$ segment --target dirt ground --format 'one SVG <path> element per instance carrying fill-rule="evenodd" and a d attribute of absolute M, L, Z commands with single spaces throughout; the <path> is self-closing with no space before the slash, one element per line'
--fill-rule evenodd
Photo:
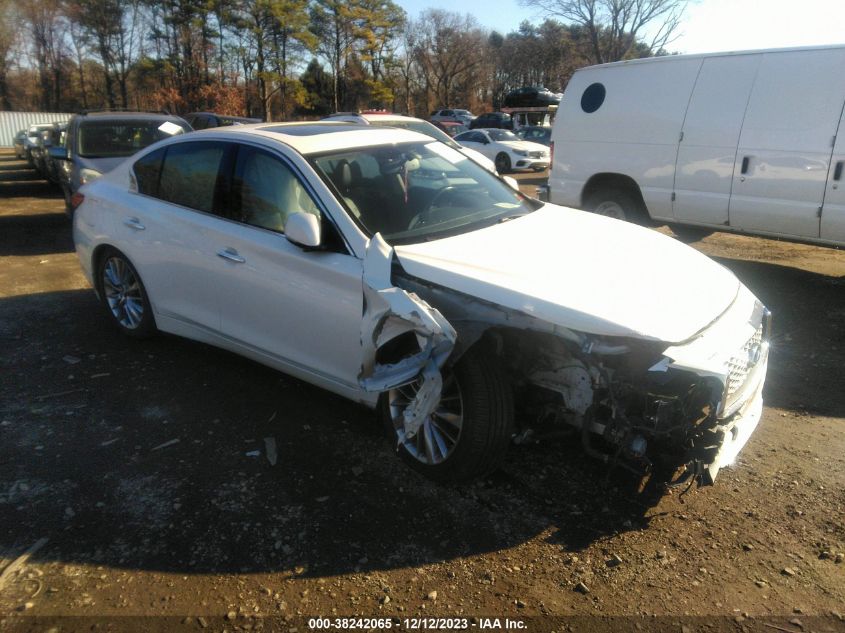
<path fill-rule="evenodd" d="M 735 272 L 774 312 L 775 326 L 763 420 L 733 468 L 722 472 L 715 485 L 685 494 L 655 490 L 639 495 L 631 478 L 583 457 L 577 442 L 561 439 L 514 447 L 502 471 L 468 486 L 439 486 L 421 478 L 396 459 L 368 410 L 252 362 L 206 346 L 166 336 L 143 342 L 125 339 L 111 327 L 79 269 L 60 195 L 8 152 L 0 155 L 0 630 L 92 630 L 117 616 L 174 616 L 141 620 L 141 629 L 232 630 L 264 627 L 264 615 L 283 628 L 310 630 L 305 616 L 395 616 L 394 628 L 419 615 L 461 616 L 513 618 L 529 627 L 565 630 L 635 622 L 638 631 L 662 621 L 680 631 L 709 630 L 717 620 L 741 628 L 775 615 L 763 631 L 845 630 L 845 370 L 845 251 L 716 233 L 693 245 Z M 274 438 L 279 462 L 269 465 L 263 438 Z M 654 288 L 654 303 L 672 301 L 672 288 Z M 531 191 L 538 178 L 522 177 L 522 184 Z M 102 630 L 129 630 L 129 617 L 120 625 Z M 592 616 L 560 621 L 547 616 Z"/>

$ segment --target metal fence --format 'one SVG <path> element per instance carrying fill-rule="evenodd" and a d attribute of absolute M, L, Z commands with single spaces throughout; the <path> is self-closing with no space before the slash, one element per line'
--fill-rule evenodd
<path fill-rule="evenodd" d="M 69 113 L 25 112 L 12 112 L 2 111 L 0 114 L 0 147 L 7 148 L 13 147 L 15 134 L 19 131 L 27 129 L 33 124 L 51 123 L 61 121 L 66 121 L 73 115 Z"/>

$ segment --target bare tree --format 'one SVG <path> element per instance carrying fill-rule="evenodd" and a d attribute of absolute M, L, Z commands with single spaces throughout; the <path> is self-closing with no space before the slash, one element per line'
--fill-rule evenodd
<path fill-rule="evenodd" d="M 7 76 L 12 61 L 13 51 L 17 37 L 15 6 L 11 0 L 0 0 L 0 110 L 11 110 L 12 106 L 9 95 Z"/>
<path fill-rule="evenodd" d="M 416 47 L 414 54 L 423 71 L 427 84 L 433 87 L 438 107 L 447 107 L 468 102 L 470 93 L 474 92 L 477 78 L 474 74 L 484 64 L 486 49 L 486 37 L 476 21 L 471 15 L 463 15 L 439 9 L 428 9 L 422 13 L 416 25 L 415 39 Z"/>
<path fill-rule="evenodd" d="M 691 0 L 519 0 L 523 6 L 534 8 L 548 16 L 583 26 L 588 32 L 591 44 L 593 63 L 602 63 L 616 61 L 632 57 L 658 53 L 674 40 L 682 15 Z"/>

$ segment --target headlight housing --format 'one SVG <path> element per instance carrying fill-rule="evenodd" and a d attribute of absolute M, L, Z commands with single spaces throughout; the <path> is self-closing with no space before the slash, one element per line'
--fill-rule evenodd
<path fill-rule="evenodd" d="M 525 150 L 520 150 L 514 149 L 516 150 L 512 150 L 514 154 L 525 157 L 528 156 L 528 152 Z"/>

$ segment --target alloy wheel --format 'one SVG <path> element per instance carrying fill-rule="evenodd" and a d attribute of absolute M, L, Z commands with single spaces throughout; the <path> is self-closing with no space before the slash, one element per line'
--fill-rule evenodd
<path fill-rule="evenodd" d="M 141 324 L 144 314 L 144 304 L 140 282 L 132 269 L 126 260 L 118 256 L 110 256 L 103 266 L 103 289 L 106 301 L 113 316 L 121 326 L 131 330 L 137 329 Z"/>

